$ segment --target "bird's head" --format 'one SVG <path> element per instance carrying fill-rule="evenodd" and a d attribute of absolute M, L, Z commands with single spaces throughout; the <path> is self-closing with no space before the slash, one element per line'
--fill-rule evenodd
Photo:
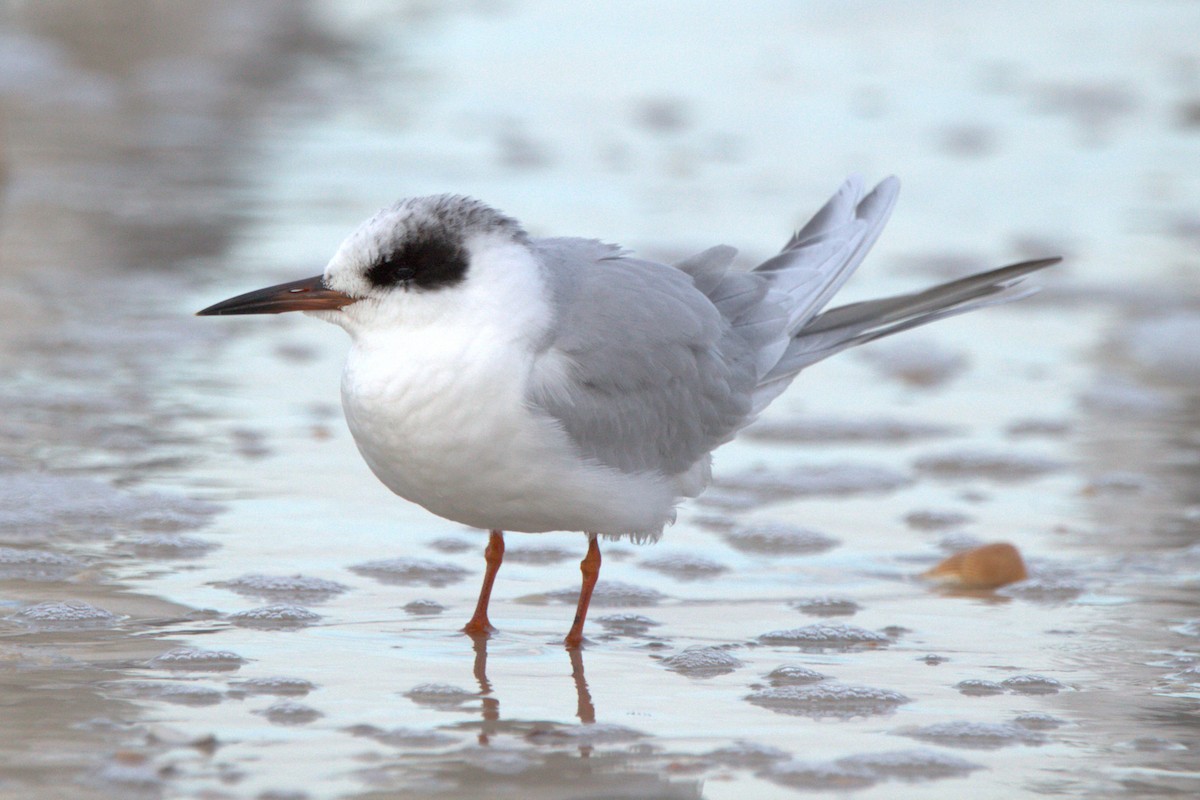
<path fill-rule="evenodd" d="M 387 318 L 435 313 L 442 302 L 466 291 L 469 285 L 487 282 L 488 276 L 473 273 L 489 269 L 494 261 L 513 261 L 505 257 L 514 247 L 519 254 L 528 253 L 528 236 L 516 221 L 475 199 L 456 195 L 439 195 L 407 199 L 382 210 L 359 226 L 341 245 L 320 275 L 249 292 L 205 308 L 198 315 L 270 314 L 304 310 L 350 330 Z"/>

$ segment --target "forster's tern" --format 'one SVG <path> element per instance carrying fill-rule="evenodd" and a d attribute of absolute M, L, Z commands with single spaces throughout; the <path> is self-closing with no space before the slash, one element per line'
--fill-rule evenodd
<path fill-rule="evenodd" d="M 719 245 L 670 266 L 637 258 L 616 246 L 579 238 L 531 238 L 516 221 L 474 199 L 451 195 L 411 198 L 378 212 L 345 240 L 319 276 L 244 294 L 202 310 L 201 315 L 254 314 L 302 310 L 343 327 L 353 339 L 340 386 L 345 416 L 359 450 L 373 472 L 390 490 L 444 518 L 492 531 L 485 552 L 487 567 L 477 607 L 465 630 L 475 636 L 489 633 L 488 600 L 505 549 L 501 532 L 581 531 L 590 537 L 576 615 L 565 643 L 577 647 L 601 561 L 597 535 L 657 539 L 681 499 L 699 494 L 710 481 L 711 452 L 753 420 L 806 367 L 842 350 L 932 321 L 1032 293 L 1016 286 L 1023 276 L 1060 259 L 1028 261 L 904 295 L 824 309 L 874 244 L 895 203 L 899 182 L 889 177 L 866 195 L 860 178 L 852 178 L 776 255 L 748 272 L 731 268 L 735 250 Z"/>

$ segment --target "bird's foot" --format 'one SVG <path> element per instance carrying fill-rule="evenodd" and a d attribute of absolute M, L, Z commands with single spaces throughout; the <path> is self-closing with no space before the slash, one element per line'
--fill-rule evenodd
<path fill-rule="evenodd" d="M 497 630 L 485 617 L 481 619 L 473 617 L 461 630 L 464 633 L 473 638 L 488 638 Z"/>

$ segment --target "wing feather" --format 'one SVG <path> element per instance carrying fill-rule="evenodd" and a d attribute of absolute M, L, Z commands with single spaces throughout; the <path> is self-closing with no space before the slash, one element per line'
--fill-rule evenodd
<path fill-rule="evenodd" d="M 529 402 L 558 422 L 585 458 L 624 472 L 680 476 L 707 462 L 709 453 L 747 424 L 807 366 L 844 349 L 949 316 L 1025 296 L 1018 280 L 1058 259 L 1023 263 L 911 294 L 823 310 L 876 241 L 896 201 L 899 185 L 895 178 L 887 178 L 866 195 L 861 178 L 851 177 L 825 206 L 776 255 L 749 272 L 732 269 L 733 248 L 716 246 L 671 266 L 633 258 L 611 245 L 583 239 L 542 239 L 531 242 L 555 298 L 556 318 L 530 375 Z"/>
<path fill-rule="evenodd" d="M 557 319 L 531 374 L 529 402 L 556 420 L 587 459 L 626 472 L 656 472 L 664 476 L 684 475 L 745 423 L 758 377 L 754 354 L 687 272 L 667 265 L 622 256 L 606 246 L 584 240 L 556 239 L 533 242 L 554 294 Z M 706 260 L 695 256 L 690 266 L 714 286 L 721 284 L 720 272 L 732 257 L 732 251 L 713 249 Z M 756 287 L 738 287 L 737 298 L 762 296 Z"/>

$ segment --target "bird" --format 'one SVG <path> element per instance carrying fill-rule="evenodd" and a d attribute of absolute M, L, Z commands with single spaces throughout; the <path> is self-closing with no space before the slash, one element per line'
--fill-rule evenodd
<path fill-rule="evenodd" d="M 963 312 L 1024 297 L 1036 290 L 1020 284 L 1026 275 L 1060 261 L 1058 257 L 1024 261 L 911 293 L 826 308 L 877 240 L 896 202 L 900 184 L 893 175 L 866 192 L 862 177 L 852 175 L 778 253 L 752 269 L 734 267 L 736 249 L 721 244 L 672 264 L 660 263 L 594 238 L 533 237 L 512 217 L 470 197 L 450 194 L 405 198 L 368 218 L 343 241 L 320 275 L 245 293 L 198 311 L 199 316 L 304 312 L 344 328 L 352 341 L 340 381 L 345 420 L 364 461 L 387 489 L 441 517 L 490 532 L 484 554 L 486 567 L 475 611 L 462 631 L 484 639 L 495 630 L 487 614 L 492 588 L 504 556 L 504 532 L 585 532 L 588 542 L 575 616 L 564 643 L 571 650 L 584 644 L 584 623 L 601 564 L 599 537 L 656 541 L 682 501 L 699 495 L 711 481 L 712 452 L 750 423 L 808 366 L 853 347 Z"/>

